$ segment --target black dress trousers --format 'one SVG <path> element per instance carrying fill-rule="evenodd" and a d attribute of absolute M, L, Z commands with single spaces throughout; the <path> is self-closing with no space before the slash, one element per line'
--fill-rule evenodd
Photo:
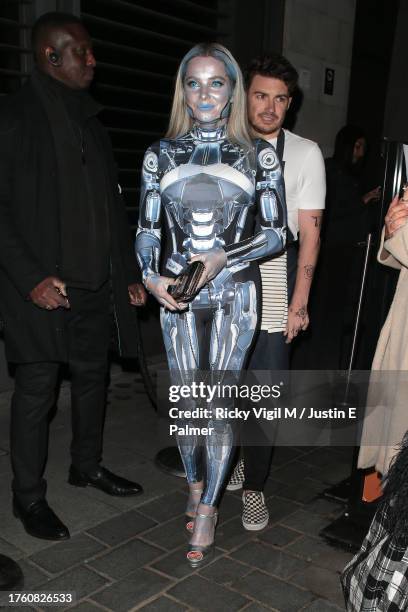
<path fill-rule="evenodd" d="M 72 431 L 71 456 L 73 465 L 81 471 L 91 472 L 97 468 L 101 458 L 104 417 L 105 413 L 107 368 L 110 336 L 110 283 L 106 282 L 98 291 L 71 288 L 67 290 L 71 308 L 64 313 L 64 328 L 58 331 L 64 334 L 68 347 L 68 364 L 71 376 Z M 60 362 L 36 362 L 19 364 L 16 369 L 14 394 L 12 400 L 11 429 L 11 458 L 14 475 L 13 492 L 24 507 L 46 495 L 46 482 L 43 477 L 48 447 L 49 413 L 56 400 L 56 391 Z"/>

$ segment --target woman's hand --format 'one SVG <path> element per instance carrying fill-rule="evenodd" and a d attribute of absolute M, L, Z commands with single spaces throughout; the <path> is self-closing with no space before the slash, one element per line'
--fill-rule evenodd
<path fill-rule="evenodd" d="M 379 200 L 381 196 L 381 186 L 379 186 L 362 196 L 362 201 L 364 205 L 368 204 L 372 201 L 376 201 L 375 202 Z"/>
<path fill-rule="evenodd" d="M 177 303 L 175 299 L 169 294 L 167 290 L 170 285 L 174 285 L 176 282 L 174 279 L 156 274 L 152 274 L 145 279 L 145 286 L 148 292 L 152 294 L 161 305 L 172 311 L 184 310 L 188 305 Z"/>
<path fill-rule="evenodd" d="M 190 263 L 197 261 L 201 261 L 204 265 L 205 268 L 199 283 L 198 284 L 198 289 L 200 289 L 208 282 L 215 278 L 219 273 L 227 264 L 227 255 L 223 248 L 215 248 L 204 253 L 195 255 L 190 259 Z"/>
<path fill-rule="evenodd" d="M 384 220 L 385 222 L 385 239 L 391 238 L 395 233 L 395 232 L 406 224 L 408 219 L 408 197 L 405 199 L 407 193 L 406 191 L 401 199 L 397 195 L 392 201 Z"/>

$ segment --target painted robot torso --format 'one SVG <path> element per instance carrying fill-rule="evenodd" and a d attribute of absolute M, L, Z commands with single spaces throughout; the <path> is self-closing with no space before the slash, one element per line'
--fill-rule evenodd
<path fill-rule="evenodd" d="M 244 151 L 242 147 L 229 141 L 224 127 L 208 132 L 196 127 L 186 135 L 175 140 L 163 139 L 150 147 L 144 157 L 139 226 L 136 241 L 137 256 L 144 277 L 161 272 L 165 276 L 176 276 L 184 270 L 191 256 L 218 248 L 224 249 L 227 255 L 227 266 L 202 289 L 184 313 L 174 313 L 162 308 L 161 321 L 170 369 L 193 369 L 207 367 L 218 370 L 240 370 L 255 331 L 257 320 L 257 296 L 258 274 L 250 262 L 279 253 L 285 246 L 286 224 L 286 209 L 282 173 L 275 150 L 267 142 L 259 140 L 252 151 Z M 205 349 L 202 345 L 203 328 L 210 325 L 210 344 Z M 163 221 L 167 229 L 162 233 Z"/>

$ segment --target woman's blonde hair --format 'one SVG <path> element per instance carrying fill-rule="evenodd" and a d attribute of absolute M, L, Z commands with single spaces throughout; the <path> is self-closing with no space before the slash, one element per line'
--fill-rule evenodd
<path fill-rule="evenodd" d="M 187 69 L 188 62 L 195 57 L 212 57 L 223 62 L 231 84 L 233 100 L 231 106 L 231 110 L 227 122 L 227 133 L 229 140 L 250 149 L 253 145 L 251 141 L 247 119 L 246 100 L 242 74 L 238 64 L 228 49 L 218 43 L 200 43 L 192 48 L 182 59 L 177 73 L 173 100 L 169 124 L 166 137 L 171 138 L 177 138 L 185 134 L 192 128 L 193 120 L 188 111 L 184 93 L 184 80 Z"/>

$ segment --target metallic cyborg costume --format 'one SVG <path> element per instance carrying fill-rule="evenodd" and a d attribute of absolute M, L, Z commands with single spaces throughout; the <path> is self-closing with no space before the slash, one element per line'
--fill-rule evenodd
<path fill-rule="evenodd" d="M 176 276 L 185 268 L 191 255 L 222 247 L 227 255 L 227 266 L 200 291 L 186 312 L 172 312 L 161 308 L 161 323 L 170 371 L 178 372 L 185 383 L 191 381 L 191 374 L 200 369 L 214 371 L 238 371 L 242 368 L 256 328 L 257 316 L 258 272 L 251 262 L 281 252 L 285 243 L 286 212 L 282 174 L 276 152 L 267 142 L 257 141 L 254 151 L 244 152 L 240 146 L 227 141 L 225 127 L 209 130 L 195 126 L 190 133 L 176 140 L 163 139 L 148 149 L 144 158 L 140 218 L 136 242 L 138 260 L 145 278 L 158 273 L 161 260 L 163 275 Z M 233 445 L 232 429 L 228 421 L 212 419 L 208 424 L 216 432 L 206 444 L 207 482 L 202 503 L 215 505 L 228 469 Z M 201 449 L 195 436 L 179 436 L 178 442 L 189 483 L 201 480 L 199 456 Z M 165 253 L 161 255 L 163 218 L 166 225 Z"/>

